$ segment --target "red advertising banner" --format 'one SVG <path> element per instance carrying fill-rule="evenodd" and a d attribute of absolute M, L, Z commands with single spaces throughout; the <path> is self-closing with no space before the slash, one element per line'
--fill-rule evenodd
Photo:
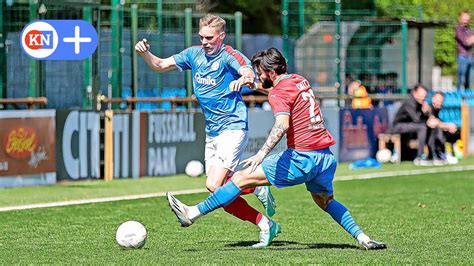
<path fill-rule="evenodd" d="M 55 147 L 55 116 L 54 111 L 40 111 L 0 111 L 0 178 L 3 176 L 14 176 L 31 175 L 56 172 Z"/>

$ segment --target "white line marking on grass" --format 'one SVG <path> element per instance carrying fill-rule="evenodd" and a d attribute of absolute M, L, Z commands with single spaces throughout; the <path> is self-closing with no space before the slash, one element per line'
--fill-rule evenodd
<path fill-rule="evenodd" d="M 351 180 L 362 179 L 367 179 L 387 177 L 405 176 L 425 174 L 439 173 L 452 172 L 467 171 L 474 170 L 474 165 L 469 165 L 467 166 L 460 166 L 436 168 L 426 168 L 413 170 L 409 170 L 393 171 L 378 173 L 372 173 L 352 175 L 340 176 L 336 176 L 335 179 L 337 181 Z"/>
<path fill-rule="evenodd" d="M 17 206 L 3 207 L 0 208 L 0 212 L 10 211 L 15 210 L 20 210 L 40 208 L 44 208 L 64 206 L 85 204 L 92 203 L 110 202 L 115 201 L 129 200 L 151 198 L 158 197 L 162 197 L 166 195 L 166 192 L 161 192 L 159 193 L 143 194 L 112 197 L 100 198 L 66 201 L 56 202 L 37 204 L 21 205 Z M 175 195 L 179 195 L 201 193 L 209 191 L 205 189 L 192 189 L 190 190 L 185 190 L 170 192 Z"/>
<path fill-rule="evenodd" d="M 167 192 L 161 192 L 159 193 L 143 194 L 122 196 L 90 199 L 66 201 L 48 203 L 23 205 L 4 207 L 0 207 L 0 212 L 40 208 L 44 208 L 64 206 L 106 202 L 140 199 L 159 197 L 165 196 Z M 411 170 L 392 171 L 379 173 L 372 173 L 341 176 L 336 176 L 334 180 L 338 181 L 367 179 L 387 177 L 406 176 L 424 174 L 452 172 L 467 171 L 474 170 L 474 165 L 467 166 L 456 166 L 446 167 L 426 168 Z M 208 192 L 206 189 L 192 189 L 190 190 L 185 190 L 170 192 L 176 195 L 192 194 Z"/>

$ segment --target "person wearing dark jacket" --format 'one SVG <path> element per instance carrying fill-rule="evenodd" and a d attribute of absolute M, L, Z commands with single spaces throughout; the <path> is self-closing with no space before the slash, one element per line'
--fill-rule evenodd
<path fill-rule="evenodd" d="M 431 129 L 431 133 L 428 137 L 428 146 L 432 149 L 430 152 L 433 158 L 433 164 L 437 165 L 448 164 L 456 164 L 457 162 L 456 158 L 447 154 L 445 150 L 446 136 L 449 136 L 452 140 L 453 136 L 455 139 L 455 134 L 458 130 L 456 125 L 452 123 L 445 122 L 441 120 L 439 114 L 443 106 L 444 100 L 444 94 L 441 92 L 435 92 L 431 98 L 431 102 L 430 106 L 429 117 L 427 124 Z"/>
<path fill-rule="evenodd" d="M 429 107 L 425 102 L 427 95 L 427 89 L 421 85 L 416 85 L 411 91 L 409 98 L 402 105 L 396 113 L 390 133 L 403 134 L 412 133 L 416 133 L 418 142 L 417 156 L 414 162 L 417 165 L 425 165 L 429 162 L 423 157 L 424 149 L 424 145 L 427 144 L 428 128 L 427 124 Z"/>

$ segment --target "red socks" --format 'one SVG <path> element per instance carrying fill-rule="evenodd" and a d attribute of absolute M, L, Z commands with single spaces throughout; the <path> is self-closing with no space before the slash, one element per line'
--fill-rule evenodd
<path fill-rule="evenodd" d="M 237 197 L 232 203 L 222 208 L 225 210 L 225 211 L 244 221 L 248 221 L 256 225 L 259 223 L 263 215 L 249 205 L 241 196 Z M 241 191 L 241 195 L 245 195 L 253 193 L 255 190 L 255 188 L 249 188 Z M 230 180 L 231 176 L 228 176 L 225 183 Z"/>
<path fill-rule="evenodd" d="M 248 221 L 256 225 L 259 223 L 262 217 L 262 214 L 260 213 L 248 204 L 243 198 L 239 196 L 233 202 L 228 205 L 224 207 L 223 207 L 225 211 L 244 221 Z"/>

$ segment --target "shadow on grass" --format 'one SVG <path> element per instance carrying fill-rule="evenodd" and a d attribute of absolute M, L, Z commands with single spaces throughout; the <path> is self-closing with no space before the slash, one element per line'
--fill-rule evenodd
<path fill-rule="evenodd" d="M 347 244 L 343 244 L 321 243 L 302 243 L 294 241 L 275 241 L 266 249 L 283 250 L 293 250 L 316 249 L 359 249 L 359 247 L 355 245 Z M 257 242 L 254 241 L 241 241 L 225 245 L 225 247 L 250 247 Z"/>

